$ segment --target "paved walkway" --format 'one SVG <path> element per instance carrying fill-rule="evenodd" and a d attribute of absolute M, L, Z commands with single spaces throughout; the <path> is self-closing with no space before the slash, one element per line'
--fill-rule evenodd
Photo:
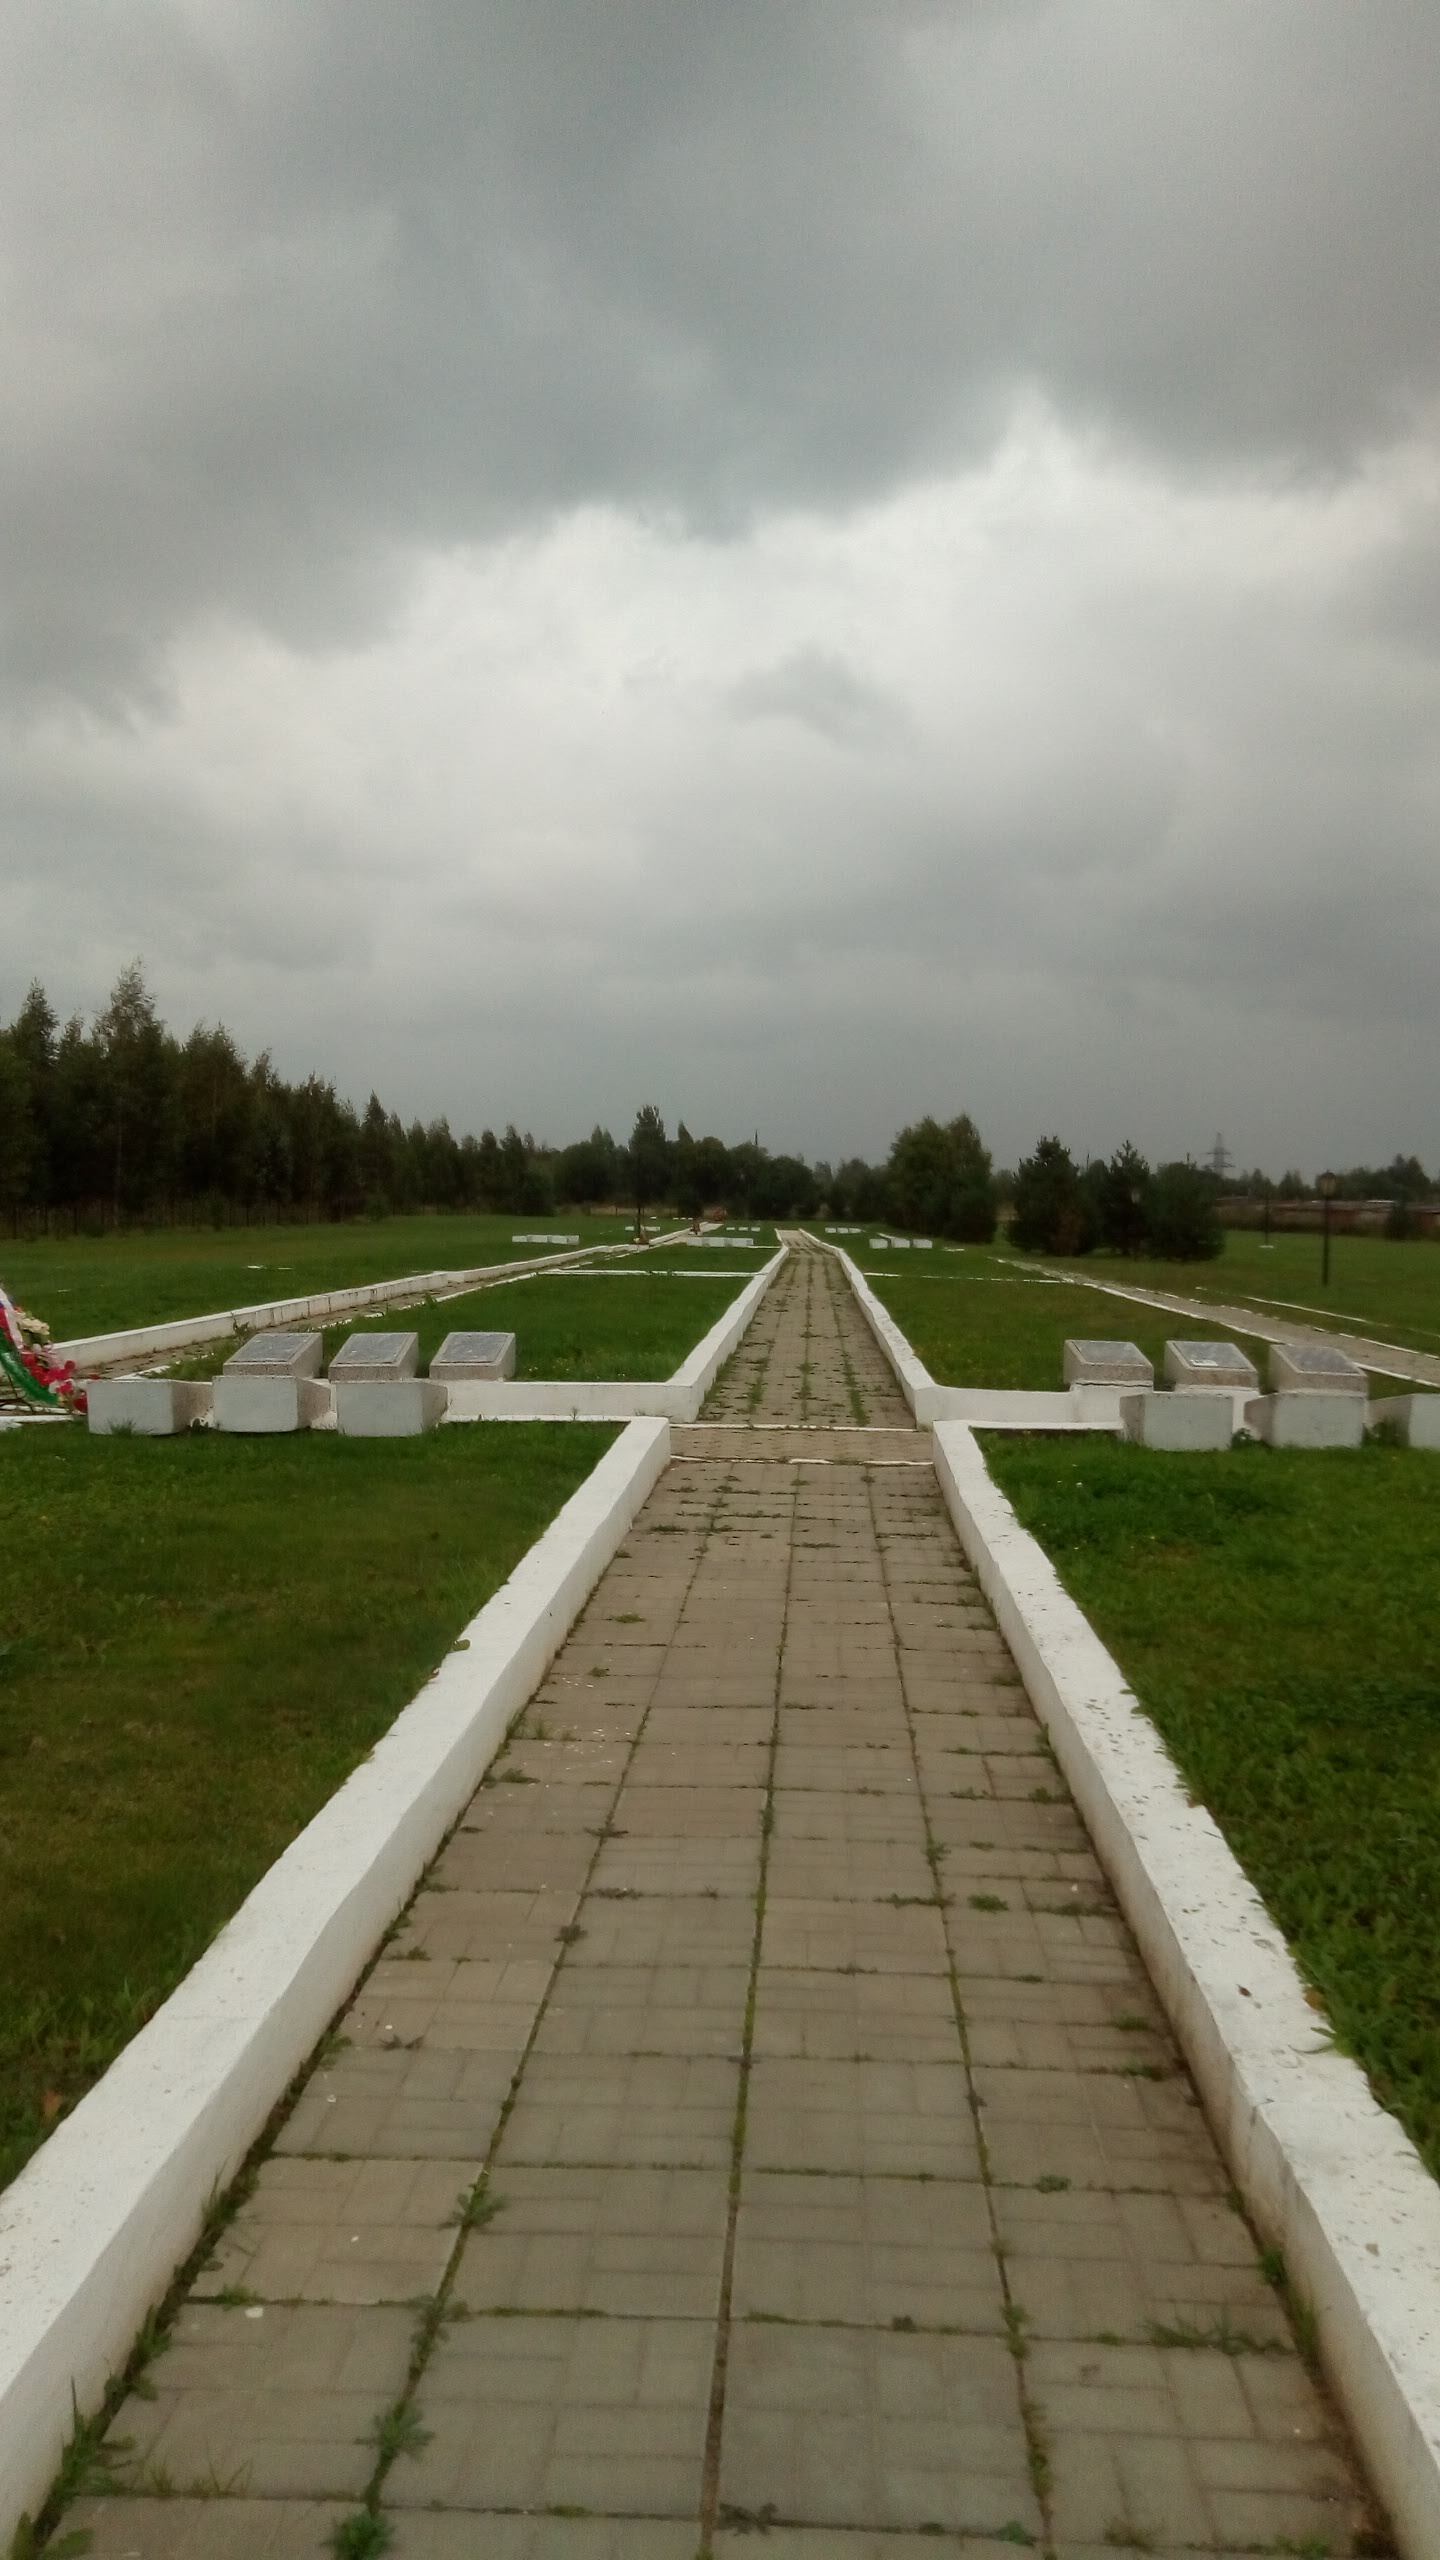
<path fill-rule="evenodd" d="M 720 2560 L 752 2535 L 772 2560 L 998 2560 L 1015 2545 L 1074 2560 L 1110 2554 L 1350 2551 L 1364 2494 L 1239 2213 L 1150 1989 L 941 1505 L 924 1435 L 912 1432 L 832 1266 L 807 1249 L 785 1271 L 701 1426 L 691 1432 L 307 2085 L 112 2436 L 115 2493 L 77 2509 L 98 2560 L 367 2560 Z"/>

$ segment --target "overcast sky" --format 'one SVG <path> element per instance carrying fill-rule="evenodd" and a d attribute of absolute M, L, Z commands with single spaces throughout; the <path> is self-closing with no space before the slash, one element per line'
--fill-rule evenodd
<path fill-rule="evenodd" d="M 1207 1151 L 1218 1129 L 1244 1165 L 1440 1155 L 1435 1022 L 1440 913 L 1440 11 L 1424 0 L 170 0 L 0 0 L 7 74 L 0 88 L 0 1018 L 38 973 L 61 1010 L 92 1010 L 137 953 L 171 1024 L 223 1018 L 245 1048 L 460 1128 L 514 1121 L 558 1141 L 652 1100 L 693 1127 L 812 1154 L 880 1153 L 902 1120 L 969 1109 L 1002 1161 L 1056 1128 L 1079 1150 Z"/>

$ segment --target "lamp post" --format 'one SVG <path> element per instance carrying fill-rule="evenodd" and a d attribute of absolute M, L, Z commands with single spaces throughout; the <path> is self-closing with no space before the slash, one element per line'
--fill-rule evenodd
<path fill-rule="evenodd" d="M 1317 1186 L 1322 1203 L 1322 1286 L 1328 1286 L 1330 1278 L 1331 1225 L 1331 1208 L 1340 1186 L 1338 1177 L 1330 1170 L 1319 1175 Z"/>

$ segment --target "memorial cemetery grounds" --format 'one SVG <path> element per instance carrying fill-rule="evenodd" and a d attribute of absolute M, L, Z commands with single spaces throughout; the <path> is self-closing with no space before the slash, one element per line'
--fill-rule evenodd
<path fill-rule="evenodd" d="M 1434 1454 L 1372 1444 L 1355 1451 L 1272 1450 L 1253 1443 L 1197 1457 L 1130 1448 L 1099 1432 L 1058 1437 L 982 1433 L 988 1466 L 1121 1666 L 1197 1799 L 1208 1807 L 1290 1943 L 1314 1994 L 1317 2038 L 1331 2035 L 1366 2068 L 1374 2088 L 1440 2175 L 1440 1467 Z M 1266 1254 L 1256 1236 L 1229 1234 L 1222 1259 L 1201 1268 L 1098 1258 L 1063 1267 L 984 1247 L 889 1258 L 856 1237 L 847 1246 L 936 1379 L 952 1384 L 1056 1388 L 1066 1335 L 1127 1336 L 1159 1365 L 1165 1338 L 1210 1330 L 1238 1341 L 1263 1369 L 1264 1345 L 1243 1333 L 1054 1281 L 1055 1270 L 1235 1305 L 1264 1297 L 1302 1300 L 1296 1320 L 1320 1324 L 1317 1238 L 1288 1236 Z M 1335 1248 L 1330 1296 L 1375 1335 L 1440 1353 L 1440 1247 L 1349 1237 Z M 1374 1376 L 1371 1393 L 1396 1392 L 1403 1382 Z"/>
<path fill-rule="evenodd" d="M 204 1432 L 173 1439 L 91 1439 L 79 1425 L 48 1424 L 0 1432 L 0 2184 L 10 2177 L 184 1973 L 263 1872 L 381 1735 L 616 1436 L 610 1425 L 504 1423 L 450 1428 L 416 1440 L 363 1441 L 308 1433 L 255 1440 Z M 392 1219 L 342 1227 L 135 1235 L 5 1247 L 14 1294 L 54 1314 L 56 1334 L 113 1328 L 429 1269 L 533 1255 L 511 1237 L 542 1222 L 512 1217 Z M 556 1272 L 375 1318 L 419 1332 L 422 1368 L 446 1331 L 471 1325 L 518 1332 L 521 1375 L 664 1377 L 682 1362 L 774 1246 L 765 1246 L 605 1260 L 594 1278 Z M 571 1216 L 548 1223 L 587 1242 L 625 1240 L 622 1220 Z M 168 1373 L 211 1373 L 235 1346 L 230 1341 Z M 329 1332 L 329 1350 L 362 1323 Z"/>

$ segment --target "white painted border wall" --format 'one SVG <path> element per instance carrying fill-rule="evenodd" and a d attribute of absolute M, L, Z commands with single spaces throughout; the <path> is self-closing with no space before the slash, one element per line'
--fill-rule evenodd
<path fill-rule="evenodd" d="M 603 1257 L 644 1253 L 649 1246 L 618 1242 L 460 1270 L 437 1270 L 351 1288 L 274 1301 L 95 1336 L 73 1338 L 51 1345 L 56 1356 L 83 1368 L 87 1362 L 107 1367 L 128 1359 L 145 1359 L 219 1340 L 239 1332 L 270 1329 L 307 1320 L 345 1315 L 396 1302 L 464 1295 L 469 1288 Z M 658 1245 L 685 1231 L 672 1230 L 652 1240 Z"/>
<path fill-rule="evenodd" d="M 947 1505 L 1172 2021 L 1244 2200 L 1314 2311 L 1321 2353 L 1403 2547 L 1416 2560 L 1440 2554 L 1440 2191 L 1395 2119 L 1378 2105 L 1359 2066 L 1326 2044 L 1289 1950 L 1209 1814 L 1190 1801 L 1162 1742 L 1112 1658 L 990 1476 L 969 1428 L 942 1422 L 935 1432 L 935 1464 Z"/>
<path fill-rule="evenodd" d="M 842 1266 L 862 1312 L 919 1426 L 932 1425 L 947 1420 L 980 1426 L 1051 1431 L 1119 1431 L 1121 1389 L 1092 1385 L 1049 1391 L 951 1387 L 937 1383 L 848 1254 L 818 1238 L 824 1250 L 833 1253 Z"/>
<path fill-rule="evenodd" d="M 467 1650 L 452 1652 L 363 1763 L 267 1873 L 196 1966 L 0 2199 L 0 2545 L 49 2490 L 73 2417 L 93 2410 L 129 2354 L 142 2322 L 196 2241 L 209 2200 L 234 2175 L 270 2113 L 325 2031 L 528 1699 L 668 1461 L 667 1422 L 634 1420 L 466 1630 Z"/>
<path fill-rule="evenodd" d="M 694 1421 L 721 1367 L 738 1346 L 788 1253 L 784 1245 L 763 1265 L 671 1377 L 662 1381 L 563 1380 L 456 1381 L 450 1388 L 446 1420 L 454 1423 L 488 1419 L 586 1419 L 660 1415 L 681 1423 Z"/>

